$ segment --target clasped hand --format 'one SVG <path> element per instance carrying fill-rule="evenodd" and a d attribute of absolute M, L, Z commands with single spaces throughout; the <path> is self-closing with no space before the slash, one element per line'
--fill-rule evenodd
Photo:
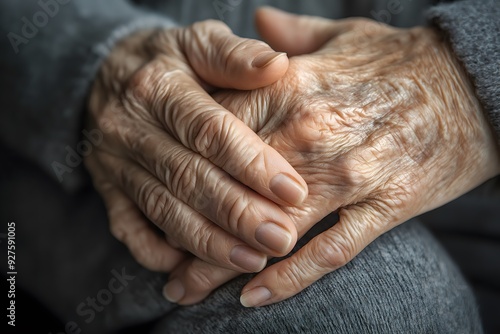
<path fill-rule="evenodd" d="M 265 8 L 257 13 L 257 26 L 265 41 L 276 50 L 288 52 L 290 60 L 278 53 L 262 67 L 247 66 L 254 55 L 270 48 L 261 42 L 238 39 L 217 23 L 210 22 L 182 30 L 174 40 L 155 41 L 163 46 L 160 55 L 146 62 L 138 55 L 125 80 L 118 80 L 116 92 L 124 116 L 116 118 L 108 104 L 110 83 L 96 84 L 91 103 L 91 120 L 100 127 L 112 122 L 107 142 L 87 163 L 97 188 L 107 204 L 113 233 L 128 246 L 139 261 L 152 269 L 172 271 L 164 291 L 168 299 L 183 304 L 197 303 L 217 287 L 243 272 L 261 271 L 268 256 L 281 256 L 290 251 L 297 239 L 329 213 L 338 210 L 339 222 L 313 239 L 293 255 L 263 270 L 244 287 L 241 300 L 245 306 L 262 306 L 289 298 L 328 273 L 344 265 L 377 237 L 406 220 L 444 204 L 499 173 L 500 159 L 495 140 L 466 75 L 443 39 L 432 28 L 397 29 L 364 19 L 331 20 L 295 16 Z M 148 219 L 164 231 L 168 239 L 162 240 L 150 227 Z M 142 92 L 134 99 L 127 95 L 129 85 Z M 208 50 L 218 44 L 217 58 Z M 186 48 L 194 37 L 196 49 Z M 188 35 L 200 28 L 204 34 Z M 109 64 L 120 64 L 110 56 Z M 198 206 L 201 197 L 208 204 Z M 104 69 L 99 78 L 107 78 Z M 212 24 L 218 27 L 210 34 Z"/>

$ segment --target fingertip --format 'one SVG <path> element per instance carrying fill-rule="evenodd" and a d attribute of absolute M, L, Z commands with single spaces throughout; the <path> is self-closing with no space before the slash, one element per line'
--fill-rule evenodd
<path fill-rule="evenodd" d="M 221 30 L 220 25 L 206 20 L 203 24 L 193 25 L 190 31 L 190 38 L 184 47 L 191 66 L 199 77 L 215 87 L 248 90 L 264 87 L 278 80 L 285 74 L 288 67 L 288 59 L 284 53 L 275 52 L 268 44 L 258 40 L 242 38 L 233 34 L 228 30 Z"/>
<path fill-rule="evenodd" d="M 298 180 L 294 177 L 287 173 L 281 173 L 274 176 L 270 181 L 269 188 L 277 197 L 293 206 L 301 205 L 307 197 L 308 193 L 307 185 L 300 175 Z"/>
<path fill-rule="evenodd" d="M 238 89 L 249 90 L 261 88 L 272 84 L 282 78 L 288 70 L 289 60 L 286 53 L 280 52 L 276 52 L 269 48 L 269 51 L 265 51 L 257 55 L 252 59 L 250 59 L 250 66 L 236 65 L 243 69 L 248 69 L 235 78 L 236 80 L 228 85 L 230 85 Z M 235 73 L 239 71 L 234 68 Z"/>
<path fill-rule="evenodd" d="M 256 307 L 266 305 L 272 299 L 272 294 L 270 290 L 263 286 L 259 286 L 247 291 L 240 296 L 240 303 L 245 307 Z"/>
<path fill-rule="evenodd" d="M 172 303 L 177 303 L 184 298 L 184 297 L 186 293 L 184 286 L 180 280 L 176 278 L 174 278 L 165 285 L 163 289 L 163 295 L 165 299 Z"/>
<path fill-rule="evenodd" d="M 264 52 L 255 57 L 253 61 L 252 62 L 252 66 L 255 68 L 264 68 L 286 55 L 286 53 L 280 52 L 270 51 L 268 52 Z"/>
<path fill-rule="evenodd" d="M 284 256 L 290 252 L 295 244 L 296 240 L 296 230 L 292 224 L 292 228 L 283 228 L 278 224 L 269 222 L 265 222 L 256 228 L 255 235 L 255 239 L 261 244 L 265 246 L 273 253 L 268 255 L 279 257 Z M 293 232 L 289 232 L 290 229 Z"/>

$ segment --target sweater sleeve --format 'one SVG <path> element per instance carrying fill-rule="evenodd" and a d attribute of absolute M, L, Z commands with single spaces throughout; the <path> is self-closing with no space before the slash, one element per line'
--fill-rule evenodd
<path fill-rule="evenodd" d="M 476 90 L 476 94 L 489 118 L 500 142 L 500 1 L 494 0 L 469 0 L 437 5 L 428 11 L 428 18 L 448 35 L 453 49 L 456 55 L 461 62 L 471 78 Z"/>
<path fill-rule="evenodd" d="M 0 100 L 2 104 L 0 111 L 0 140 L 1 144 L 42 168 L 68 191 L 76 191 L 84 181 L 78 147 L 86 98 L 92 81 L 101 63 L 117 41 L 138 30 L 156 27 L 171 27 L 175 25 L 171 19 L 145 11 L 125 0 L 30 0 L 26 1 L 12 0 L 1 0 L 0 5 L 0 28 L 3 35 L 0 41 Z"/>

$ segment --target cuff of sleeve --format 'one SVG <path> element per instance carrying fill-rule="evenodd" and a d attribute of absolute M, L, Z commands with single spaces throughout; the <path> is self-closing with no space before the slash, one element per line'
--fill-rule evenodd
<path fill-rule="evenodd" d="M 84 63 L 81 67 L 80 75 L 76 77 L 71 86 L 70 96 L 64 100 L 64 112 L 63 119 L 77 121 L 65 124 L 74 127 L 68 131 L 63 131 L 72 138 L 61 138 L 53 137 L 47 141 L 40 141 L 44 144 L 39 148 L 41 152 L 40 156 L 47 160 L 41 162 L 42 168 L 50 170 L 46 171 L 57 180 L 66 191 L 73 193 L 89 182 L 83 164 L 84 148 L 93 147 L 92 138 L 88 138 L 82 131 L 82 113 L 85 109 L 81 102 L 87 95 L 94 79 L 103 61 L 110 53 L 114 47 L 119 41 L 136 32 L 141 30 L 155 28 L 171 28 L 177 26 L 173 21 L 165 17 L 148 15 L 117 26 L 104 36 L 104 39 L 96 43 L 87 50 Z"/>
<path fill-rule="evenodd" d="M 500 142 L 500 19 L 500 3 L 491 1 L 462 1 L 454 3 L 442 4 L 430 9 L 427 14 L 429 21 L 445 32 L 448 36 L 452 47 L 457 57 L 461 62 L 471 78 L 476 90 L 476 94 L 489 118 Z"/>

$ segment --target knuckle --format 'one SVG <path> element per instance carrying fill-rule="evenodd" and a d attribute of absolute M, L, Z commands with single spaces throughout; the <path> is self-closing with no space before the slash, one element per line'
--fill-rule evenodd
<path fill-rule="evenodd" d="M 196 182 L 191 186 L 195 189 L 189 193 L 188 202 L 192 204 L 195 209 L 211 217 L 219 217 L 215 221 L 220 221 L 225 216 L 221 214 L 227 211 L 223 201 L 229 193 L 227 187 L 225 187 L 228 181 L 225 174 L 218 168 L 203 160 L 198 169 Z"/>
<path fill-rule="evenodd" d="M 155 261 L 153 260 L 156 256 L 150 256 L 154 254 L 151 250 L 149 245 L 148 244 L 144 244 L 139 247 L 134 248 L 133 253 L 134 257 L 138 263 L 139 263 L 143 266 L 149 269 L 155 269 Z"/>
<path fill-rule="evenodd" d="M 130 78 L 127 83 L 126 87 L 124 91 L 124 96 L 127 101 L 136 101 L 140 102 L 146 100 L 150 94 L 151 90 L 151 86 L 155 83 L 157 70 L 155 63 L 151 63 L 136 71 Z"/>
<path fill-rule="evenodd" d="M 97 120 L 97 125 L 96 123 L 97 128 L 105 134 L 109 134 L 116 133 L 118 129 L 118 124 L 121 119 L 121 118 L 116 119 L 115 115 L 111 115 L 110 113 L 104 112 L 105 116 L 102 117 Z"/>
<path fill-rule="evenodd" d="M 148 231 L 146 227 L 142 227 L 133 232 L 133 236 L 129 231 L 122 231 L 124 232 L 122 240 L 127 246 L 135 259 L 139 263 L 143 266 L 149 269 L 155 269 L 157 262 L 157 258 L 154 251 L 153 251 L 151 243 L 148 242 Z"/>
<path fill-rule="evenodd" d="M 194 158 L 196 157 L 189 152 L 181 151 L 176 152 L 168 158 L 168 163 L 167 168 L 163 167 L 166 165 L 161 162 L 157 167 L 159 173 L 163 168 L 165 175 L 165 179 L 167 184 L 173 193 L 177 195 L 188 194 L 193 197 L 197 192 L 192 190 L 197 179 L 197 172 L 199 168 L 200 160 Z"/>
<path fill-rule="evenodd" d="M 189 125 L 189 137 L 193 139 L 193 148 L 203 156 L 209 159 L 226 155 L 225 154 L 225 150 L 227 146 L 229 138 L 228 138 L 232 133 L 232 125 L 233 121 L 229 115 L 207 111 L 200 117 Z"/>
<path fill-rule="evenodd" d="M 338 168 L 339 175 L 342 179 L 340 183 L 348 196 L 353 196 L 357 197 L 368 194 L 375 190 L 387 181 L 394 169 L 390 168 L 390 164 L 393 159 L 390 155 L 390 151 L 386 146 L 382 145 L 377 138 L 371 138 L 366 140 L 363 144 L 351 149 L 350 151 L 338 157 L 336 161 Z M 350 198 L 349 203 L 356 199 Z"/>
<path fill-rule="evenodd" d="M 109 135 L 112 137 L 119 135 L 122 129 L 127 127 L 128 123 L 128 118 L 127 111 L 123 102 L 124 102 L 121 98 L 121 96 L 115 97 L 113 95 L 104 107 L 100 109 L 98 113 L 94 113 L 93 121 L 97 130 L 101 132 L 105 137 Z"/>
<path fill-rule="evenodd" d="M 168 158 L 168 163 L 162 164 L 157 172 L 162 173 L 162 167 L 167 186 L 173 195 L 187 203 L 194 209 L 198 211 L 206 211 L 207 207 L 212 203 L 216 195 L 217 184 L 213 184 L 215 181 L 211 179 L 210 175 L 212 175 L 216 167 L 195 155 L 190 152 L 180 151 L 175 153 Z"/>
<path fill-rule="evenodd" d="M 151 247 L 147 245 L 144 245 L 133 255 L 137 262 L 147 269 L 153 271 L 162 271 L 163 269 L 161 258 L 156 252 L 152 251 Z"/>
<path fill-rule="evenodd" d="M 120 224 L 115 221 L 111 221 L 109 226 L 110 232 L 118 241 L 123 242 L 126 240 L 127 232 Z"/>
<path fill-rule="evenodd" d="M 121 140 L 129 149 L 129 153 L 134 160 L 142 164 L 147 165 L 147 162 L 152 160 L 145 158 L 145 151 L 152 147 L 157 147 L 157 135 L 146 130 L 145 131 L 140 129 L 136 126 L 132 125 L 131 127 L 122 132 Z"/>
<path fill-rule="evenodd" d="M 324 264 L 325 267 L 335 269 L 341 267 L 347 263 L 351 258 L 351 253 L 350 248 L 346 244 L 341 242 L 341 243 L 331 245 L 327 246 L 322 249 L 321 253 L 317 254 L 317 257 L 319 257 L 318 262 Z"/>
<path fill-rule="evenodd" d="M 226 164 L 225 169 L 232 175 L 240 175 L 243 171 L 245 180 L 253 180 L 254 182 L 258 182 L 258 184 L 265 184 L 267 175 L 267 153 L 262 149 L 256 148 L 260 146 L 256 143 L 248 146 L 239 148 L 240 155 L 245 158 L 241 159 L 236 162 L 240 165 L 230 164 L 232 165 Z"/>
<path fill-rule="evenodd" d="M 351 153 L 340 157 L 337 160 L 339 166 L 338 170 L 342 179 L 342 182 L 347 189 L 346 189 L 348 193 L 355 194 L 365 187 L 366 184 L 371 180 L 372 176 L 372 169 L 371 164 L 361 157 L 360 155 Z"/>
<path fill-rule="evenodd" d="M 157 59 L 152 61 L 134 73 L 128 81 L 125 89 L 122 94 L 122 99 L 125 109 L 137 113 L 147 114 L 152 113 L 148 109 L 158 110 L 159 112 L 154 114 L 160 122 L 164 122 L 165 113 L 160 111 L 167 111 L 174 106 L 179 96 L 175 94 L 175 90 L 184 90 L 182 78 L 186 76 L 185 72 L 179 68 L 171 69 L 163 63 L 166 57 L 157 57 Z"/>
<path fill-rule="evenodd" d="M 177 48 L 178 50 L 176 36 L 177 38 L 183 29 L 177 28 L 171 28 L 166 30 L 164 29 L 158 29 L 153 32 L 145 42 L 144 45 L 145 49 L 153 54 L 157 53 L 176 54 Z"/>
<path fill-rule="evenodd" d="M 199 212 L 203 211 L 204 213 L 208 209 L 210 205 L 214 204 L 212 200 L 214 199 L 210 196 L 211 195 L 205 193 L 202 189 L 198 189 L 198 187 L 197 186 L 197 190 L 190 193 L 188 200 L 189 203 L 192 203 L 192 207 Z"/>
<path fill-rule="evenodd" d="M 186 274 L 186 278 L 189 283 L 189 285 L 196 289 L 199 292 L 207 292 L 212 290 L 215 286 L 214 279 L 211 277 L 213 276 L 212 271 L 204 266 L 198 266 L 194 265 L 188 269 Z"/>
<path fill-rule="evenodd" d="M 145 257 L 142 258 L 142 262 L 137 261 L 147 269 L 153 271 L 165 271 L 165 268 L 170 267 L 168 264 L 163 263 L 163 257 L 157 252 L 150 251 L 144 254 Z"/>
<path fill-rule="evenodd" d="M 282 266 L 281 265 L 277 273 L 278 280 L 276 285 L 280 287 L 281 294 L 288 295 L 292 294 L 294 292 L 300 291 L 309 285 L 306 279 L 308 277 L 308 273 L 305 267 L 292 261 L 291 265 Z"/>
<path fill-rule="evenodd" d="M 116 179 L 116 183 L 121 186 L 122 189 L 133 189 L 134 186 L 133 177 L 132 173 L 128 172 L 127 168 L 126 167 L 125 169 L 124 164 L 115 163 L 117 164 L 110 165 L 110 167 L 109 171 L 111 171 L 115 173 L 110 175 L 113 175 Z"/>
<path fill-rule="evenodd" d="M 148 269 L 153 270 L 162 270 L 162 262 L 163 258 L 161 253 L 156 250 L 155 244 L 152 239 L 154 232 L 147 227 L 143 227 L 138 231 L 134 237 L 137 239 L 137 245 L 138 262 L 142 265 Z"/>
<path fill-rule="evenodd" d="M 159 184 L 151 186 L 146 182 L 139 190 L 139 201 L 144 209 L 147 216 L 156 224 L 163 229 L 168 222 L 175 219 L 176 213 L 172 201 L 168 192 Z"/>
<path fill-rule="evenodd" d="M 327 147 L 329 147 L 334 139 L 334 134 L 337 134 L 341 127 L 336 124 L 334 114 L 324 106 L 320 105 L 309 106 L 300 108 L 300 118 L 296 121 L 301 125 L 296 127 L 301 130 L 297 132 L 297 136 L 295 140 L 300 147 L 301 151 L 305 153 L 320 153 L 328 152 Z"/>
<path fill-rule="evenodd" d="M 333 270 L 341 267 L 348 263 L 354 256 L 353 251 L 354 248 L 351 241 L 350 242 L 351 238 L 337 234 L 336 233 L 335 237 L 329 236 L 325 242 L 322 242 L 318 250 L 313 253 L 314 260 L 313 262 L 318 264 L 320 268 L 328 269 Z"/>
<path fill-rule="evenodd" d="M 162 267 L 163 268 L 161 264 L 160 257 L 154 253 L 146 253 L 149 255 L 144 255 L 146 256 L 141 258 L 142 262 L 138 261 L 142 266 L 149 270 L 154 271 L 162 271 Z"/>
<path fill-rule="evenodd" d="M 262 176 L 262 173 L 259 173 L 261 166 L 256 164 L 259 160 L 255 158 L 252 159 L 255 163 L 253 166 L 252 163 L 253 162 L 247 163 L 247 161 L 240 158 L 232 159 L 227 159 L 221 163 L 221 167 L 230 175 L 236 177 L 241 176 L 242 171 L 245 171 L 245 176 L 248 180 L 252 177 L 252 173 L 258 176 Z M 250 157 L 258 154 L 252 150 L 254 150 L 253 145 L 247 145 L 250 147 L 245 147 L 243 150 L 239 150 L 240 156 Z M 226 174 L 225 177 L 229 177 Z M 245 169 L 245 165 L 247 166 Z"/>
<path fill-rule="evenodd" d="M 209 258 L 214 254 L 212 251 L 214 247 L 217 249 L 217 244 L 214 239 L 215 239 L 212 231 L 207 226 L 203 224 L 197 228 L 191 233 L 192 237 L 189 239 L 192 245 L 193 251 L 195 251 L 197 255 L 202 257 Z"/>
<path fill-rule="evenodd" d="M 340 156 L 354 147 L 363 143 L 366 139 L 366 135 L 365 131 L 359 131 L 357 124 L 361 121 L 360 110 L 346 113 L 343 103 L 334 99 L 330 101 L 320 100 L 309 103 L 300 103 L 298 107 L 298 117 L 288 122 L 289 126 L 294 128 L 294 142 L 303 154 L 318 153 L 322 155 L 326 154 L 329 159 Z M 338 150 L 332 150 L 331 147 L 338 147 Z M 319 72 L 319 76 L 324 75 Z"/>
<path fill-rule="evenodd" d="M 234 196 L 231 194 L 227 194 L 234 197 L 231 199 L 226 199 L 229 201 L 233 200 L 231 204 L 227 206 L 227 210 L 219 210 L 219 221 L 227 221 L 227 226 L 230 232 L 240 236 L 246 229 L 247 224 L 245 219 L 247 211 L 251 208 L 250 205 L 251 201 L 249 200 L 248 195 L 244 193 L 245 194 L 238 194 L 238 196 Z M 251 218 L 256 216 L 251 214 Z"/>

